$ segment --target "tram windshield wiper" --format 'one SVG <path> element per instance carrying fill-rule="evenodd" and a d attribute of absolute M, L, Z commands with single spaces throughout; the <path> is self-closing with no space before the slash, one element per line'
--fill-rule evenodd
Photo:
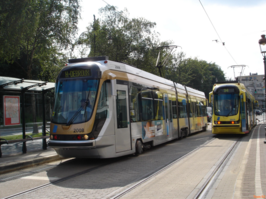
<path fill-rule="evenodd" d="M 71 118 L 67 123 L 66 126 L 68 126 L 72 124 L 82 109 L 82 107 L 80 107 L 74 114 Z"/>

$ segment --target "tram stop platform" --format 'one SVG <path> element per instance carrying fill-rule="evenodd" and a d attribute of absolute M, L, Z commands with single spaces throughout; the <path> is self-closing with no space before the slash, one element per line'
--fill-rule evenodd
<path fill-rule="evenodd" d="M 37 151 L 29 152 L 25 154 L 21 154 L 9 156 L 3 156 L 0 160 L 0 174 L 2 174 L 26 168 L 43 164 L 62 159 L 54 150 L 48 147 L 47 150 L 41 150 Z"/>

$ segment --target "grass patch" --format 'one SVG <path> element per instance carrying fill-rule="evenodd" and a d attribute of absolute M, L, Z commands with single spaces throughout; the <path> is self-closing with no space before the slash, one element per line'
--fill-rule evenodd
<path fill-rule="evenodd" d="M 14 140 L 23 139 L 23 136 L 21 135 L 11 135 L 9 136 L 1 136 L 0 138 L 6 139 L 7 140 Z M 41 137 L 42 135 L 42 133 L 35 134 L 31 133 L 33 134 L 26 134 L 26 138 L 31 138 L 27 136 L 31 136 L 33 138 L 37 137 Z M 50 132 L 46 132 L 46 135 L 49 136 Z"/>

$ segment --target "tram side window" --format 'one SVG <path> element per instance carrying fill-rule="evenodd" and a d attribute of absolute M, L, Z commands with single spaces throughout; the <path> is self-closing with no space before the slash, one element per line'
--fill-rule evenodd
<path fill-rule="evenodd" d="M 186 108 L 186 104 L 183 102 L 178 102 L 178 106 L 179 118 L 186 118 L 187 116 Z"/>
<path fill-rule="evenodd" d="M 177 112 L 176 101 L 172 101 L 172 107 L 173 119 L 177 118 Z"/>
<path fill-rule="evenodd" d="M 197 117 L 201 117 L 204 116 L 203 109 L 203 103 L 199 101 L 197 103 Z"/>
<path fill-rule="evenodd" d="M 195 112 L 194 111 L 194 116 L 197 117 L 198 117 L 198 106 L 196 102 L 193 103 L 193 104 Z"/>
<path fill-rule="evenodd" d="M 127 120 L 127 110 L 126 99 L 127 101 L 126 91 L 121 90 L 117 90 L 116 106 L 117 108 L 117 128 L 126 128 L 128 127 Z"/>
<path fill-rule="evenodd" d="M 154 101 L 154 108 L 155 112 L 154 117 L 155 120 L 162 120 L 163 118 L 163 102 L 162 93 L 161 93 L 158 91 L 154 92 L 153 91 Z"/>
<path fill-rule="evenodd" d="M 169 104 L 170 117 L 170 121 L 171 123 L 173 118 L 172 105 L 172 101 L 170 99 Z"/>
<path fill-rule="evenodd" d="M 142 91 L 141 95 L 142 101 L 141 99 L 142 105 L 142 120 L 152 120 L 154 117 L 154 112 L 153 101 L 152 92 L 150 90 L 149 90 Z"/>
<path fill-rule="evenodd" d="M 205 102 L 202 102 L 203 106 L 202 104 L 201 112 L 201 116 L 207 116 L 207 108 L 205 104 L 203 103 Z"/>
<path fill-rule="evenodd" d="M 189 105 L 190 113 L 190 117 L 194 117 L 194 112 L 195 114 L 194 107 L 194 103 L 192 102 L 190 102 L 190 107 Z"/>
<path fill-rule="evenodd" d="M 200 117 L 200 113 L 199 104 L 198 102 L 194 102 L 195 112 L 195 117 Z"/>
<path fill-rule="evenodd" d="M 130 119 L 131 122 L 135 122 L 140 121 L 139 112 L 140 108 L 139 103 L 140 93 L 140 89 L 134 86 L 132 86 L 130 90 Z"/>

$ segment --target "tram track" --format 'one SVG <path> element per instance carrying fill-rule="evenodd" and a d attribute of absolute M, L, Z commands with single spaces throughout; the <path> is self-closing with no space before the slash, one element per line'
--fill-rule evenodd
<path fill-rule="evenodd" d="M 195 152 L 211 142 L 217 138 L 213 138 L 196 148 L 192 151 L 182 156 L 177 159 L 170 162 L 166 165 L 158 169 L 152 173 L 144 177 L 140 180 L 129 187 L 121 191 L 121 192 L 114 195 L 110 194 L 109 195 L 111 199 L 116 199 L 120 198 L 124 196 L 146 182 L 147 181 L 163 172 L 169 168 L 173 165 L 184 159 Z"/>
<path fill-rule="evenodd" d="M 97 169 L 99 169 L 105 166 L 112 164 L 112 162 L 110 163 L 106 163 L 101 165 L 97 165 L 91 168 L 81 171 L 65 177 L 61 178 L 57 180 L 52 181 L 48 183 L 42 184 L 44 185 L 37 186 L 33 188 L 17 193 L 3 198 L 4 199 L 8 199 L 13 198 L 26 194 L 42 189 L 52 185 L 55 184 L 71 179 L 93 171 Z"/>
<path fill-rule="evenodd" d="M 198 199 L 202 199 L 205 198 L 205 197 L 213 186 L 216 181 L 231 158 L 239 145 L 242 138 L 239 138 L 231 147 L 219 162 L 217 166 L 207 179 L 203 185 L 197 193 L 194 198 Z"/>
<path fill-rule="evenodd" d="M 106 166 L 110 165 L 114 163 L 114 160 L 110 162 L 101 164 L 97 164 L 97 165 L 91 168 L 81 171 L 65 177 L 63 177 L 57 180 L 54 180 L 50 182 L 40 185 L 24 191 L 19 192 L 9 196 L 4 197 L 3 199 L 15 198 L 20 196 L 34 192 L 48 187 L 62 182 L 85 174 L 99 169 Z M 212 138 L 188 153 L 182 156 L 177 159 L 170 161 L 169 163 L 149 174 L 147 176 L 141 177 L 141 180 L 128 188 L 127 188 L 119 194 L 113 197 L 114 194 L 108 194 L 111 196 L 106 198 L 118 198 L 122 196 L 128 192 L 132 190 L 154 176 L 162 172 L 177 162 L 180 161 L 191 154 L 195 152 L 206 145 L 212 141 L 216 139 L 217 138 Z"/>
<path fill-rule="evenodd" d="M 206 197 L 209 192 L 217 181 L 219 177 L 230 160 L 232 156 L 233 156 L 239 145 L 241 140 L 244 138 L 242 137 L 235 141 L 235 142 L 219 162 L 218 165 L 214 171 L 212 172 L 203 185 L 199 190 L 195 196 L 194 198 L 199 199 L 207 198 Z M 256 127 L 251 130 L 253 131 L 258 127 Z M 254 132 L 250 132 L 251 136 L 253 133 Z"/>
<path fill-rule="evenodd" d="M 240 144 L 244 137 L 240 137 L 233 143 L 232 144 L 225 153 L 219 160 L 216 164 L 215 168 L 207 177 L 204 183 L 201 184 L 203 184 L 192 198 L 195 198 L 200 199 L 205 198 L 214 185 L 232 157 L 235 153 Z M 195 152 L 206 145 L 212 141 L 216 139 L 215 137 L 207 142 L 185 155 L 178 159 L 177 159 L 146 177 L 124 190 L 112 197 L 110 198 L 115 199 L 117 199 L 127 195 L 128 194 L 135 189 L 139 187 L 152 178 L 153 178 L 166 170 L 183 159 Z M 254 127 L 254 129 L 252 131 L 256 129 Z"/>

